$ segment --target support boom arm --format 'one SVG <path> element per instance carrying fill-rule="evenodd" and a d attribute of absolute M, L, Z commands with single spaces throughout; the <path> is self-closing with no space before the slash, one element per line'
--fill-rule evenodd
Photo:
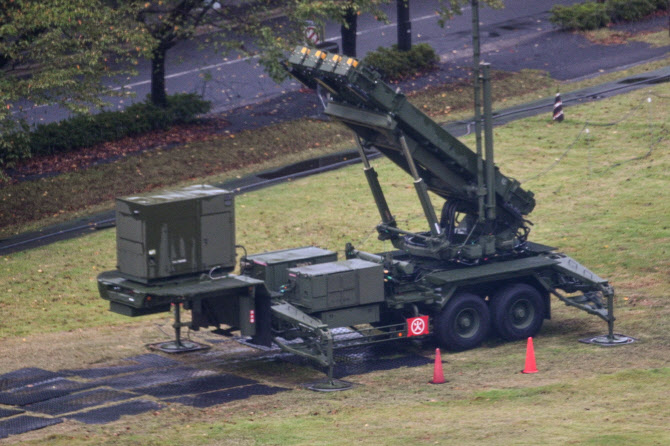
<path fill-rule="evenodd" d="M 477 154 L 410 103 L 404 95 L 394 90 L 380 79 L 380 75 L 355 59 L 299 47 L 294 50 L 286 64 L 288 72 L 311 89 L 320 85 L 331 94 L 324 113 L 350 127 L 363 147 L 374 147 L 413 177 L 421 203 L 429 223 L 431 244 L 429 256 L 444 258 L 458 257 L 466 250 L 469 258 L 476 258 L 501 250 L 512 249 L 524 241 L 529 230 L 524 216 L 533 210 L 535 203 L 532 193 L 521 188 L 519 182 L 504 175 L 496 167 L 488 176 L 488 187 L 495 191 L 495 209 L 489 209 L 489 215 L 494 217 L 490 225 L 478 225 L 478 202 L 481 192 L 477 182 Z M 425 190 L 433 192 L 446 200 L 442 218 L 438 222 Z M 469 233 L 469 237 L 464 238 L 442 229 L 446 226 L 453 226 L 455 212 L 469 215 L 460 228 L 460 233 Z M 411 251 L 412 241 L 406 240 L 397 246 Z M 426 255 L 426 250 L 422 248 L 415 254 Z M 380 201 L 375 193 L 375 201 L 379 207 Z M 389 224 L 383 218 L 382 227 Z M 467 247 L 465 243 L 479 247 Z"/>

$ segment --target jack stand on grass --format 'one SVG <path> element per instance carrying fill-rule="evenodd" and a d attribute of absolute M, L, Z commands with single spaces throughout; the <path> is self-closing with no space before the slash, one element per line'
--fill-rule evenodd
<path fill-rule="evenodd" d="M 208 349 L 208 346 L 187 340 L 182 340 L 181 335 L 181 327 L 190 327 L 190 322 L 181 322 L 181 302 L 175 302 L 171 305 L 174 313 L 174 320 L 173 327 L 175 331 L 175 340 L 156 344 L 151 344 L 148 346 L 150 349 L 157 350 L 167 353 L 180 353 Z"/>
<path fill-rule="evenodd" d="M 311 384 L 307 388 L 310 390 L 321 392 L 331 392 L 351 389 L 352 384 L 348 382 L 334 379 L 333 341 L 332 336 L 328 338 L 327 354 L 328 366 L 328 375 L 327 380 Z"/>
<path fill-rule="evenodd" d="M 583 343 L 593 344 L 603 346 L 616 346 L 629 344 L 635 342 L 635 338 L 628 336 L 614 333 L 614 323 L 615 319 L 613 312 L 614 304 L 613 306 L 614 292 L 608 292 L 603 294 L 605 294 L 607 298 L 607 303 L 606 320 L 608 324 L 608 334 L 597 336 L 590 338 L 580 339 L 579 341 Z"/>

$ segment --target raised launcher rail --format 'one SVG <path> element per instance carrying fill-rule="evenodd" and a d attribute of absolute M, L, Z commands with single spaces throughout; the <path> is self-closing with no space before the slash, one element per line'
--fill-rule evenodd
<path fill-rule="evenodd" d="M 440 267 L 424 276 L 424 281 L 440 286 L 443 294 L 450 295 L 459 285 L 491 281 L 496 277 L 520 276 L 527 270 L 547 293 L 553 294 L 564 303 L 600 317 L 608 323 L 608 334 L 590 340 L 605 345 L 616 345 L 631 342 L 632 338 L 614 334 L 614 291 L 609 283 L 564 254 L 552 252 L 552 248 L 528 242 L 529 223 L 525 218 L 535 207 L 534 193 L 522 189 L 519 182 L 502 174 L 494 164 L 492 138 L 487 134 L 486 172 L 484 176 L 484 161 L 481 153 L 475 153 L 410 103 L 405 96 L 382 81 L 379 74 L 356 59 L 299 46 L 292 53 L 285 65 L 289 73 L 309 88 L 323 87 L 329 94 L 324 112 L 348 127 L 355 133 L 366 176 L 382 220 L 377 228 L 381 239 L 390 239 L 399 252 L 392 269 L 411 276 L 411 269 L 437 258 Z M 415 186 L 429 226 L 430 232 L 413 233 L 398 228 L 388 206 L 375 172 L 368 161 L 365 149 L 375 148 L 413 177 Z M 483 66 L 484 108 L 490 134 L 490 82 L 488 66 Z M 384 264 L 384 257 L 359 251 L 348 246 L 346 255 Z M 428 190 L 445 199 L 439 221 L 430 200 Z M 407 294 L 387 297 L 387 305 L 401 307 L 401 301 Z M 466 270 L 458 268 L 459 264 L 475 267 Z M 580 295 L 564 296 L 559 290 L 569 293 Z"/>
<path fill-rule="evenodd" d="M 381 81 L 379 74 L 355 59 L 297 46 L 286 63 L 289 73 L 311 89 L 321 85 L 330 94 L 325 113 L 345 124 L 356 134 L 366 167 L 366 174 L 382 218 L 382 223 L 379 228 L 380 236 L 392 240 L 396 247 L 416 255 L 444 259 L 460 258 L 472 260 L 515 249 L 525 242 L 529 229 L 524 216 L 530 213 L 535 205 L 533 193 L 522 189 L 519 182 L 504 175 L 491 163 L 488 182 L 494 184 L 487 189 L 482 180 L 482 159 L 474 152 L 410 103 L 405 96 Z M 430 228 L 430 234 L 412 234 L 398 229 L 387 205 L 373 169 L 368 164 L 362 148 L 375 148 L 412 176 Z M 446 200 L 439 221 L 425 190 L 432 191 Z M 483 198 L 487 193 L 491 196 L 484 213 Z M 466 218 L 456 223 L 456 213 L 466 214 Z"/>

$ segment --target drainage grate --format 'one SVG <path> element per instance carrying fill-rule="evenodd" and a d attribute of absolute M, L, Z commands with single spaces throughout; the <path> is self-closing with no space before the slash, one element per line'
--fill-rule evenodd
<path fill-rule="evenodd" d="M 165 398 L 196 394 L 229 388 L 243 386 L 256 383 L 256 381 L 232 375 L 218 375 L 214 376 L 209 376 L 180 382 L 141 389 L 141 393 L 153 396 L 159 398 Z"/>
<path fill-rule="evenodd" d="M 173 367 L 164 369 L 152 369 L 137 373 L 97 381 L 96 384 L 100 386 L 106 386 L 121 390 L 128 389 L 135 389 L 180 381 L 215 374 L 216 372 L 209 370 L 204 370 L 187 367 Z"/>
<path fill-rule="evenodd" d="M 291 390 L 286 388 L 268 386 L 260 384 L 254 384 L 249 386 L 239 387 L 191 396 L 186 396 L 168 400 L 166 402 L 178 403 L 199 408 L 204 408 L 229 402 L 248 398 L 255 395 L 272 395 L 284 391 Z"/>
<path fill-rule="evenodd" d="M 64 396 L 73 392 L 84 390 L 93 387 L 93 384 L 77 382 L 61 378 L 57 378 L 35 385 L 31 385 L 25 386 L 10 392 L 0 392 L 0 404 L 15 405 L 22 406 Z"/>
<path fill-rule="evenodd" d="M 32 385 L 52 379 L 62 377 L 62 375 L 57 373 L 37 368 L 24 368 L 15 371 L 0 375 L 0 391 L 7 391 L 28 385 Z"/>
<path fill-rule="evenodd" d="M 78 411 L 90 407 L 131 398 L 135 396 L 134 394 L 105 389 L 96 389 L 90 391 L 66 396 L 49 400 L 26 406 L 25 409 L 36 412 L 45 413 L 51 415 L 58 415 Z"/>
<path fill-rule="evenodd" d="M 4 418 L 18 414 L 24 412 L 23 410 L 15 409 L 4 409 L 0 408 L 0 418 Z"/>
<path fill-rule="evenodd" d="M 17 417 L 12 418 L 0 422 L 0 438 L 4 438 L 10 435 L 15 435 L 43 428 L 52 425 L 61 423 L 64 420 L 56 418 L 44 418 L 26 415 L 22 415 Z"/>
<path fill-rule="evenodd" d="M 68 415 L 67 418 L 73 419 L 88 424 L 103 424 L 118 420 L 121 416 L 130 415 L 135 415 L 146 412 L 159 410 L 163 407 L 156 402 L 145 400 L 135 400 L 116 405 L 95 409 L 85 412 Z"/>

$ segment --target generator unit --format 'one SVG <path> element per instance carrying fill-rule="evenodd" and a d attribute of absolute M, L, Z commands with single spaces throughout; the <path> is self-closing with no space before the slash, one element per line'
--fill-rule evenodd
<path fill-rule="evenodd" d="M 120 273 L 133 280 L 146 283 L 166 278 L 210 271 L 215 267 L 218 274 L 232 271 L 236 264 L 234 214 L 234 197 L 231 192 L 207 185 L 197 185 L 152 194 L 116 199 L 117 241 L 117 268 Z"/>

